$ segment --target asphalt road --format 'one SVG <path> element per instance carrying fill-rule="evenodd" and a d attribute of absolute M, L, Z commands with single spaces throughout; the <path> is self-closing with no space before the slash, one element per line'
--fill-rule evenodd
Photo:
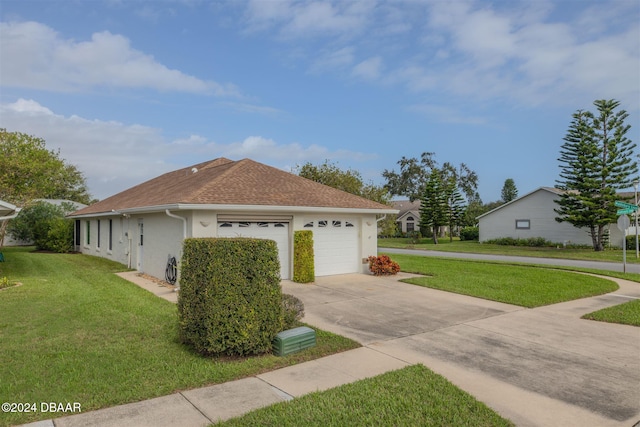
<path fill-rule="evenodd" d="M 379 251 L 392 254 L 402 254 L 415 255 L 429 257 L 439 257 L 467 259 L 514 262 L 521 263 L 542 264 L 546 265 L 567 266 L 623 272 L 623 263 L 604 262 L 547 258 L 515 256 L 465 253 L 449 252 L 413 249 L 400 249 L 379 247 Z M 632 264 L 626 263 L 626 272 L 633 273 L 640 273 L 640 264 Z M 628 251 L 627 256 L 635 256 L 634 251 Z"/>

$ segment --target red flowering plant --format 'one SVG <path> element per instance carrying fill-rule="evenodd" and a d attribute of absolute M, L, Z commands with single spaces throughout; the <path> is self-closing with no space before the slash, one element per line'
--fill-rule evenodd
<path fill-rule="evenodd" d="M 369 265 L 369 269 L 373 274 L 377 276 L 390 275 L 395 275 L 400 271 L 400 267 L 398 263 L 392 260 L 386 255 L 382 255 L 378 256 L 370 256 L 368 259 Z"/>

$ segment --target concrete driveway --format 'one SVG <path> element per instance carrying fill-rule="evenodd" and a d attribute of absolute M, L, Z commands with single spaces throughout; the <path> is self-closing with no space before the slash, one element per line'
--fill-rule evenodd
<path fill-rule="evenodd" d="M 400 277 L 384 278 L 354 274 L 318 278 L 315 284 L 299 284 L 283 281 L 283 291 L 297 296 L 305 303 L 305 322 L 354 339 L 366 346 L 409 363 L 422 363 L 468 392 L 520 426 L 631 426 L 640 420 L 640 328 L 579 319 L 582 314 L 640 297 L 640 284 L 619 280 L 620 290 L 612 294 L 533 309 L 529 309 L 406 284 L 397 280 L 409 276 L 401 273 Z"/>

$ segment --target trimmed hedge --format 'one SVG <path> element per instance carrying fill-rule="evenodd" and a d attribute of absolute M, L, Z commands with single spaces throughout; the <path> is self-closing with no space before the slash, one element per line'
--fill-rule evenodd
<path fill-rule="evenodd" d="M 299 230 L 294 232 L 294 258 L 293 281 L 299 283 L 309 283 L 315 281 L 314 262 L 313 235 L 311 230 Z"/>
<path fill-rule="evenodd" d="M 283 326 L 283 308 L 280 281 L 280 268 L 276 243 L 271 240 L 244 238 L 191 238 L 184 241 L 178 308 L 180 337 L 183 342 L 191 345 L 200 353 L 208 355 L 244 355 L 271 352 L 271 342 Z"/>

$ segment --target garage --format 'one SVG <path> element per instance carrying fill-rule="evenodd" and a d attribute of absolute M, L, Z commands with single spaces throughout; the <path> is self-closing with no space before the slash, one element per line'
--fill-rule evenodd
<path fill-rule="evenodd" d="M 315 274 L 319 276 L 359 272 L 359 240 L 358 225 L 354 219 L 348 219 L 336 217 L 313 218 L 305 222 L 304 228 L 313 231 L 315 266 Z"/>
<path fill-rule="evenodd" d="M 281 279 L 289 279 L 290 264 L 289 245 L 289 223 L 282 221 L 270 221 L 266 220 L 256 221 L 231 221 L 218 221 L 218 237 L 249 237 L 274 240 L 278 247 L 279 258 L 281 269 Z"/>

